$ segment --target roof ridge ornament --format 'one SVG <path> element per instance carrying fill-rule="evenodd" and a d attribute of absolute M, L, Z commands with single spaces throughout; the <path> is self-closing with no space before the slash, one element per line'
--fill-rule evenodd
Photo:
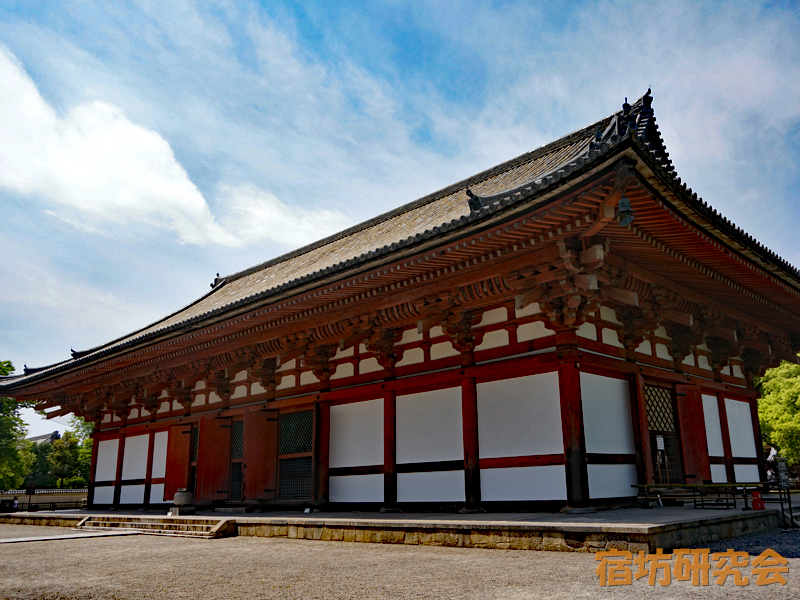
<path fill-rule="evenodd" d="M 475 194 L 469 187 L 465 190 L 468 197 L 469 208 L 472 213 L 479 211 L 487 205 L 487 203 L 484 198 Z"/>

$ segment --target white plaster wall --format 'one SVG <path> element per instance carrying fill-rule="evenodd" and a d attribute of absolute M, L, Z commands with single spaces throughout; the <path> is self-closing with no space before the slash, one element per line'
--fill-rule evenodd
<path fill-rule="evenodd" d="M 384 370 L 383 369 L 378 362 L 377 358 L 371 357 L 360 361 L 359 366 L 359 374 L 365 374 L 380 371 Z"/>
<path fill-rule="evenodd" d="M 695 358 L 694 354 L 691 353 L 685 357 L 682 362 L 682 364 L 691 366 L 695 366 Z"/>
<path fill-rule="evenodd" d="M 567 496 L 565 469 L 564 465 L 550 465 L 546 466 L 481 469 L 481 498 L 485 501 L 559 500 L 566 500 Z"/>
<path fill-rule="evenodd" d="M 333 359 L 339 359 L 347 357 L 353 356 L 355 351 L 355 347 L 351 346 L 343 350 L 339 349 L 334 353 Z"/>
<path fill-rule="evenodd" d="M 724 456 L 724 449 L 720 423 L 718 402 L 716 396 L 703 394 L 702 398 L 707 444 L 709 456 L 719 457 Z"/>
<path fill-rule="evenodd" d="M 649 340 L 645 340 L 637 347 L 636 352 L 642 353 L 651 356 L 652 354 L 652 345 Z"/>
<path fill-rule="evenodd" d="M 334 406 L 330 407 L 330 447 L 329 464 L 331 468 L 355 466 L 380 465 L 384 463 L 384 448 L 383 399 L 374 400 Z"/>
<path fill-rule="evenodd" d="M 149 502 L 152 504 L 164 503 L 166 501 L 164 498 L 165 484 L 152 484 L 150 490 L 150 495 Z"/>
<path fill-rule="evenodd" d="M 146 477 L 148 454 L 149 434 L 126 437 L 123 457 L 122 480 L 135 479 L 142 479 Z"/>
<path fill-rule="evenodd" d="M 431 360 L 436 360 L 453 356 L 457 356 L 461 354 L 456 350 L 455 350 L 450 342 L 444 342 L 442 343 L 433 344 L 430 349 Z"/>
<path fill-rule="evenodd" d="M 293 359 L 281 365 L 278 367 L 278 371 L 286 371 L 295 369 L 296 365 L 296 361 L 297 360 Z"/>
<path fill-rule="evenodd" d="M 300 385 L 308 385 L 316 383 L 319 381 L 312 371 L 303 371 L 300 376 Z"/>
<path fill-rule="evenodd" d="M 519 326 L 517 330 L 517 340 L 520 342 L 538 339 L 554 335 L 554 332 L 546 328 L 542 321 L 533 321 L 535 322 L 526 323 Z"/>
<path fill-rule="evenodd" d="M 248 396 L 248 389 L 246 385 L 241 385 L 236 387 L 235 388 L 233 394 L 231 395 L 231 399 L 234 399 Z"/>
<path fill-rule="evenodd" d="M 383 502 L 384 498 L 384 474 L 372 474 L 370 475 L 338 476 L 333 476 L 329 478 L 329 498 L 331 502 Z"/>
<path fill-rule="evenodd" d="M 110 414 L 106 414 L 103 416 L 102 423 L 107 423 L 111 422 L 111 416 Z"/>
<path fill-rule="evenodd" d="M 266 392 L 265 388 L 258 382 L 254 382 L 251 386 L 251 395 L 261 394 Z"/>
<path fill-rule="evenodd" d="M 119 439 L 113 439 L 109 440 L 103 440 L 99 442 L 98 449 L 95 479 L 96 482 L 109 481 L 115 480 L 116 474 L 117 459 L 119 447 Z"/>
<path fill-rule="evenodd" d="M 247 378 L 247 370 L 240 370 L 231 381 L 234 382 L 245 381 Z"/>
<path fill-rule="evenodd" d="M 293 388 L 296 383 L 296 375 L 283 375 L 280 384 L 276 388 L 277 390 Z"/>
<path fill-rule="evenodd" d="M 137 408 L 135 408 L 131 410 L 129 417 L 131 419 L 135 419 L 139 417 L 139 409 Z"/>
<path fill-rule="evenodd" d="M 600 315 L 601 319 L 612 323 L 619 324 L 623 324 L 616 318 L 616 312 L 612 308 L 604 306 L 600 308 Z"/>
<path fill-rule="evenodd" d="M 419 333 L 416 329 L 408 329 L 403 332 L 401 339 L 398 343 L 401 344 L 405 344 L 422 341 L 423 339 L 423 334 Z"/>
<path fill-rule="evenodd" d="M 756 482 L 760 481 L 759 473 L 757 465 L 748 465 L 734 464 L 734 475 L 737 482 Z"/>
<path fill-rule="evenodd" d="M 597 329 L 594 323 L 585 322 L 578 328 L 577 333 L 578 336 L 597 341 Z"/>
<path fill-rule="evenodd" d="M 160 404 L 160 405 L 157 411 L 157 413 L 169 412 L 169 411 L 171 407 L 171 403 L 169 401 L 165 401 Z"/>
<path fill-rule="evenodd" d="M 464 470 L 459 471 L 404 473 L 397 474 L 397 493 L 399 502 L 432 502 L 465 501 L 465 487 Z"/>
<path fill-rule="evenodd" d="M 112 485 L 110 486 L 99 486 L 94 488 L 93 504 L 112 504 L 113 500 L 115 487 Z"/>
<path fill-rule="evenodd" d="M 484 312 L 481 320 L 477 327 L 480 327 L 503 322 L 507 320 L 507 309 L 503 307 Z"/>
<path fill-rule="evenodd" d="M 541 309 L 538 303 L 534 302 L 522 309 L 515 309 L 515 318 L 521 318 L 527 316 L 532 316 L 541 313 Z"/>
<path fill-rule="evenodd" d="M 421 363 L 424 361 L 424 351 L 420 348 L 413 348 L 404 351 L 402 359 L 398 362 L 396 364 L 397 367 Z"/>
<path fill-rule="evenodd" d="M 635 450 L 630 404 L 629 385 L 627 381 L 580 372 L 585 441 L 587 453 L 633 454 Z"/>
<path fill-rule="evenodd" d="M 180 403 L 176 400 L 173 400 L 172 405 L 172 410 L 175 411 L 180 410 L 183 408 Z M 216 395 L 212 393 L 212 396 Z"/>
<path fill-rule="evenodd" d="M 461 388 L 457 387 L 402 396 L 397 396 L 396 419 L 396 463 L 408 463 L 453 460 L 463 459 L 463 432 L 461 406 Z"/>
<path fill-rule="evenodd" d="M 607 328 L 602 328 L 602 342 L 606 344 L 621 348 L 625 346 L 619 341 L 618 335 L 616 330 Z"/>
<path fill-rule="evenodd" d="M 672 361 L 672 356 L 669 351 L 666 345 L 662 344 L 656 344 L 656 356 L 662 359 Z"/>
<path fill-rule="evenodd" d="M 353 376 L 355 373 L 354 365 L 351 363 L 343 363 L 337 365 L 335 372 L 331 377 L 331 380 L 339 379 Z"/>
<path fill-rule="evenodd" d="M 120 504 L 143 504 L 144 502 L 145 485 L 121 485 L 120 500 Z"/>
<path fill-rule="evenodd" d="M 202 406 L 206 403 L 206 398 L 205 394 L 197 394 L 194 399 L 191 406 L 196 407 Z"/>
<path fill-rule="evenodd" d="M 619 464 L 604 465 L 594 464 L 587 464 L 590 498 L 607 498 L 636 496 L 638 492 L 637 488 L 630 487 L 638 483 L 635 465 Z"/>
<path fill-rule="evenodd" d="M 698 355 L 697 360 L 698 362 L 697 366 L 702 369 L 707 370 L 713 370 L 709 362 L 707 357 L 703 355 Z"/>
<path fill-rule="evenodd" d="M 478 404 L 478 422 L 480 455 L 484 458 L 523 456 L 542 454 L 563 454 L 563 449 L 558 374 L 554 372 L 477 384 Z"/>
<path fill-rule="evenodd" d="M 502 329 L 489 332 L 485 334 L 480 345 L 475 348 L 476 351 L 485 350 L 505 346 L 509 344 L 509 336 L 508 331 Z"/>
<path fill-rule="evenodd" d="M 727 474 L 725 465 L 721 464 L 712 464 L 710 466 L 712 482 L 715 483 L 727 483 Z"/>
<path fill-rule="evenodd" d="M 749 403 L 728 398 L 725 401 L 732 454 L 733 457 L 743 457 L 754 458 L 757 456 L 756 451 L 755 440 Z"/>
<path fill-rule="evenodd" d="M 167 431 L 161 431 L 154 434 L 154 441 L 151 476 L 153 478 L 160 478 L 165 477 L 166 462 L 167 454 L 167 448 L 169 432 Z"/>
<path fill-rule="evenodd" d="M 738 365 L 732 365 L 733 376 L 736 377 L 740 378 L 744 378 L 744 375 L 741 366 L 737 364 Z"/>

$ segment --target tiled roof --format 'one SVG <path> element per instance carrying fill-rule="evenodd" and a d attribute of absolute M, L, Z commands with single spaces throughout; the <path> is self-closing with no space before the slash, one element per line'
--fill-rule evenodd
<path fill-rule="evenodd" d="M 25 379 L 38 380 L 82 364 L 86 364 L 129 347 L 253 302 L 261 300 L 335 272 L 414 244 L 444 232 L 467 225 L 518 201 L 528 200 L 537 192 L 578 171 L 582 171 L 635 131 L 638 140 L 645 145 L 662 171 L 679 183 L 655 123 L 649 93 L 626 109 L 548 144 L 420 199 L 315 243 L 235 274 L 218 278 L 210 292 L 186 307 L 149 326 L 101 346 L 82 352 L 73 352 L 73 359 L 19 376 L 0 377 L 0 389 Z M 735 229 L 734 236 L 792 277 L 800 281 L 800 273 L 726 220 L 695 196 L 695 210 L 706 214 L 723 227 Z M 469 195 L 478 196 L 480 210 L 470 210 Z M 637 124 L 629 132 L 626 122 L 634 118 Z M 683 184 L 684 191 L 691 197 L 692 192 Z"/>

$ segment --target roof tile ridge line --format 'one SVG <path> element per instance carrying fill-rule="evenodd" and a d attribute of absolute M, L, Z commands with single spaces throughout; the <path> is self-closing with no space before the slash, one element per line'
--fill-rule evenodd
<path fill-rule="evenodd" d="M 453 193 L 497 175 L 521 164 L 528 160 L 532 160 L 539 157 L 545 153 L 554 151 L 557 147 L 565 145 L 584 135 L 601 123 L 614 118 L 618 113 L 614 113 L 593 123 L 516 157 L 426 195 L 418 199 L 369 219 L 332 235 L 254 266 L 219 278 L 231 282 L 259 271 L 325 246 L 333 242 L 383 222 L 431 203 Z"/>
<path fill-rule="evenodd" d="M 155 326 L 194 305 L 222 288 L 224 284 L 231 280 L 227 277 L 219 277 L 219 283 L 214 288 L 193 302 L 155 322 L 109 342 L 96 347 L 76 358 L 51 365 L 29 375 L 22 375 L 21 378 L 29 377 L 34 380 L 46 375 L 51 370 L 58 372 L 60 367 L 76 366 L 89 361 L 84 359 L 97 359 L 103 356 L 92 356 L 124 340 L 129 340 L 118 349 L 120 350 L 133 343 L 142 343 L 155 336 L 166 334 L 178 327 L 211 317 L 230 309 L 259 300 L 274 293 L 334 272 L 342 268 L 359 264 L 366 260 L 382 256 L 389 252 L 411 244 L 426 240 L 443 229 L 449 231 L 501 210 L 505 205 L 486 206 L 469 214 L 437 225 L 426 231 L 363 253 L 357 257 L 353 257 L 249 296 L 244 297 L 188 319 L 174 323 L 164 328 L 152 331 L 137 338 L 133 337 L 138 333 Z M 515 162 L 525 156 L 545 149 L 550 146 L 588 131 L 606 120 L 611 121 L 622 112 L 618 111 L 581 129 L 490 170 Z M 618 136 L 616 141 L 608 143 L 607 147 L 585 162 L 579 169 L 603 154 L 609 149 L 630 136 Z M 537 190 L 546 188 L 559 178 L 539 186 Z M 542 179 L 547 178 L 555 169 L 543 174 Z M 632 108 L 641 102 L 639 98 Z M 479 177 L 482 173 L 472 177 Z"/>
<path fill-rule="evenodd" d="M 735 239 L 743 246 L 756 254 L 766 263 L 773 265 L 794 279 L 800 284 L 800 269 L 789 262 L 760 242 L 713 207 L 689 187 L 678 175 L 670 159 L 666 157 L 666 166 L 662 165 L 660 158 L 654 148 L 644 147 L 655 159 L 656 167 L 664 172 L 685 196 L 684 200 L 691 208 L 708 222 L 717 227 L 724 233 Z M 653 113 L 652 118 L 654 127 L 663 148 L 667 149 Z"/>
<path fill-rule="evenodd" d="M 41 374 L 58 367 L 67 365 L 67 363 L 77 363 L 83 359 L 89 357 L 95 353 L 129 338 L 141 332 L 156 326 L 161 323 L 186 310 L 203 300 L 223 287 L 225 281 L 221 281 L 216 287 L 190 303 L 160 319 L 145 326 L 139 328 L 127 334 L 114 339 L 106 343 L 93 347 L 88 350 L 79 352 L 80 356 L 42 367 L 37 368 L 34 372 L 26 374 L 20 374 L 19 377 L 33 376 Z M 175 325 L 185 323 L 185 321 L 181 321 Z M 155 331 L 165 331 L 163 329 Z"/>
<path fill-rule="evenodd" d="M 485 207 L 469 214 L 437 225 L 426 231 L 363 253 L 357 257 L 350 258 L 324 268 L 245 297 L 182 321 L 174 323 L 164 328 L 152 331 L 137 338 L 131 336 L 166 320 L 212 294 L 228 282 L 226 278 L 220 278 L 221 283 L 194 302 L 147 327 L 142 328 L 122 337 L 95 348 L 93 352 L 74 359 L 52 365 L 39 372 L 25 376 L 35 380 L 49 374 L 50 370 L 57 372 L 71 366 L 78 366 L 91 360 L 103 358 L 102 354 L 94 356 L 95 352 L 110 350 L 109 346 L 129 338 L 124 344 L 115 350 L 121 350 L 134 343 L 141 344 L 156 336 L 167 334 L 175 329 L 195 322 L 213 317 L 228 310 L 256 301 L 280 291 L 291 288 L 348 267 L 360 264 L 367 260 L 380 257 L 392 251 L 426 240 L 443 230 L 449 231 L 481 219 L 506 207 L 502 204 Z M 595 157 L 587 160 L 581 169 L 630 136 L 616 136 L 617 140 L 609 143 L 607 148 L 597 153 Z M 547 181 L 544 185 L 538 186 L 536 191 L 543 190 L 551 185 L 552 181 Z M 586 128 L 593 127 L 603 119 Z M 613 119 L 616 114 L 606 118 Z"/>

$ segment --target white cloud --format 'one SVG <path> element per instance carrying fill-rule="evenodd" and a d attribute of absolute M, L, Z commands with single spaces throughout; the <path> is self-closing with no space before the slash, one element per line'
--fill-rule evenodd
<path fill-rule="evenodd" d="M 182 243 L 234 246 L 264 240 L 280 243 L 308 242 L 325 233 L 331 233 L 348 221 L 339 212 L 319 211 L 324 218 L 308 219 L 309 211 L 294 210 L 271 194 L 252 185 L 236 187 L 222 186 L 226 196 L 221 199 L 221 220 L 214 216 L 204 197 L 177 160 L 168 142 L 158 133 L 130 121 L 120 108 L 99 99 L 74 106 L 62 117 L 44 100 L 33 82 L 10 51 L 0 45 L 0 139 L 0 185 L 29 197 L 41 199 L 54 208 L 46 211 L 84 232 L 92 232 L 108 227 L 138 224 L 174 231 Z"/>

